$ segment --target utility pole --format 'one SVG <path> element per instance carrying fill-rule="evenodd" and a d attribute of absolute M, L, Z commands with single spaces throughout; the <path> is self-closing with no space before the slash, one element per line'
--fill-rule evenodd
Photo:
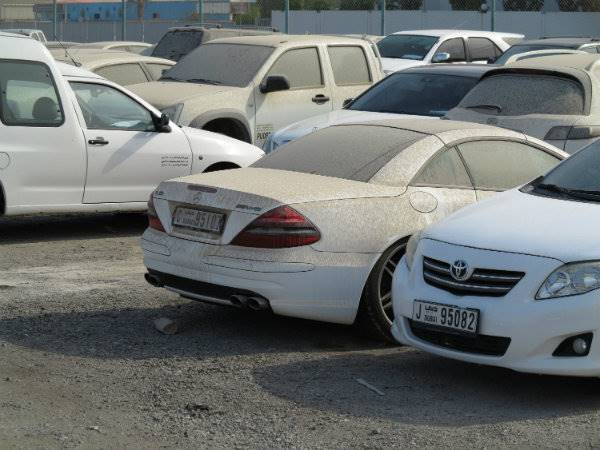
<path fill-rule="evenodd" d="M 285 21 L 285 33 L 288 34 L 289 34 L 289 18 L 290 2 L 289 0 L 285 0 L 285 9 L 284 13 Z"/>
<path fill-rule="evenodd" d="M 52 38 L 55 42 L 59 40 L 57 36 L 57 0 L 53 0 L 53 38 Z"/>
<path fill-rule="evenodd" d="M 198 0 L 198 6 L 199 22 L 201 26 L 204 22 L 204 0 Z"/>
<path fill-rule="evenodd" d="M 496 6 L 496 2 L 495 0 L 491 0 L 492 4 L 491 15 L 491 31 L 495 31 L 495 18 Z"/>
<path fill-rule="evenodd" d="M 126 39 L 126 23 L 127 19 L 126 0 L 122 0 L 121 5 L 122 3 L 122 25 L 121 36 L 123 41 L 127 40 Z"/>
<path fill-rule="evenodd" d="M 385 5 L 386 0 L 380 0 L 380 8 L 381 12 L 380 25 L 380 32 L 381 36 L 385 36 L 386 35 L 385 30 L 385 23 L 386 7 L 386 3 Z"/>

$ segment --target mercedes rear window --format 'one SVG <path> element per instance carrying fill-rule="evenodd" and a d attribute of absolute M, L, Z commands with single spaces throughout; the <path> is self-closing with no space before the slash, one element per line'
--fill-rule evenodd
<path fill-rule="evenodd" d="M 253 164 L 253 167 L 257 167 L 292 171 L 346 179 L 357 181 L 367 182 L 395 156 L 425 135 L 417 132 L 382 126 L 355 125 L 351 126 L 340 125 L 323 129 L 291 142 Z"/>
<path fill-rule="evenodd" d="M 173 30 L 167 32 L 160 40 L 150 56 L 163 58 L 178 61 L 202 43 L 203 30 Z"/>
<path fill-rule="evenodd" d="M 558 76 L 528 73 L 524 74 L 507 73 L 490 76 L 481 80 L 464 98 L 460 103 L 458 107 L 486 114 L 500 116 L 517 116 L 533 114 L 562 115 L 584 115 L 585 101 L 585 95 L 583 85 L 573 79 Z"/>

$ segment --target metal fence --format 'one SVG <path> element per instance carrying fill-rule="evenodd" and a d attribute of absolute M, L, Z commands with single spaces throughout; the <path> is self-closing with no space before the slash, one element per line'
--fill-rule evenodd
<path fill-rule="evenodd" d="M 529 37 L 548 36 L 587 36 L 600 35 L 600 0 L 257 0 L 246 2 L 223 0 L 201 0 L 190 2 L 164 2 L 171 12 L 182 9 L 179 4 L 187 3 L 188 9 L 184 16 L 169 20 L 148 16 L 149 6 L 158 2 L 150 2 L 144 7 L 144 0 L 114 2 L 112 21 L 98 14 L 91 18 L 82 13 L 76 20 L 56 3 L 47 3 L 42 5 L 4 4 L 0 2 L 0 28 L 40 28 L 51 39 L 82 42 L 109 40 L 130 40 L 156 42 L 169 27 L 202 23 L 210 23 L 228 27 L 274 27 L 286 33 L 326 33 L 382 35 L 402 29 L 437 28 L 463 28 L 521 32 Z"/>

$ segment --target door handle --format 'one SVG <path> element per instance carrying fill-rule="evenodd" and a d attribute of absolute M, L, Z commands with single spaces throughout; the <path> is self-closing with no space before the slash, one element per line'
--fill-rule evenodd
<path fill-rule="evenodd" d="M 313 102 L 317 104 L 323 104 L 329 101 L 330 99 L 330 98 L 322 94 L 317 94 L 319 95 L 315 95 L 312 99 L 312 103 Z"/>
<path fill-rule="evenodd" d="M 91 145 L 99 145 L 101 146 L 109 144 L 109 141 L 106 140 L 102 137 L 97 137 L 94 139 L 89 139 L 88 142 Z"/>

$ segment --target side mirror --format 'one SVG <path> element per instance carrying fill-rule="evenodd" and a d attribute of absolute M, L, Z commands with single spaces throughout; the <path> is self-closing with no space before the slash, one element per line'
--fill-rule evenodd
<path fill-rule="evenodd" d="M 450 60 L 451 56 L 449 53 L 445 52 L 439 52 L 441 53 L 436 53 L 432 58 L 432 63 L 441 63 L 446 62 Z"/>
<path fill-rule="evenodd" d="M 344 109 L 348 108 L 351 105 L 354 100 L 353 98 L 348 98 L 343 101 L 342 108 Z"/>
<path fill-rule="evenodd" d="M 161 117 L 155 116 L 153 118 L 154 124 L 157 132 L 170 132 L 171 128 L 169 124 L 170 123 L 170 119 L 168 115 L 169 114 L 163 113 L 159 116 Z"/>
<path fill-rule="evenodd" d="M 279 75 L 271 75 L 266 77 L 260 85 L 260 89 L 261 93 L 265 94 L 271 92 L 275 92 L 280 91 L 289 90 L 290 88 L 289 80 L 285 76 Z"/>

